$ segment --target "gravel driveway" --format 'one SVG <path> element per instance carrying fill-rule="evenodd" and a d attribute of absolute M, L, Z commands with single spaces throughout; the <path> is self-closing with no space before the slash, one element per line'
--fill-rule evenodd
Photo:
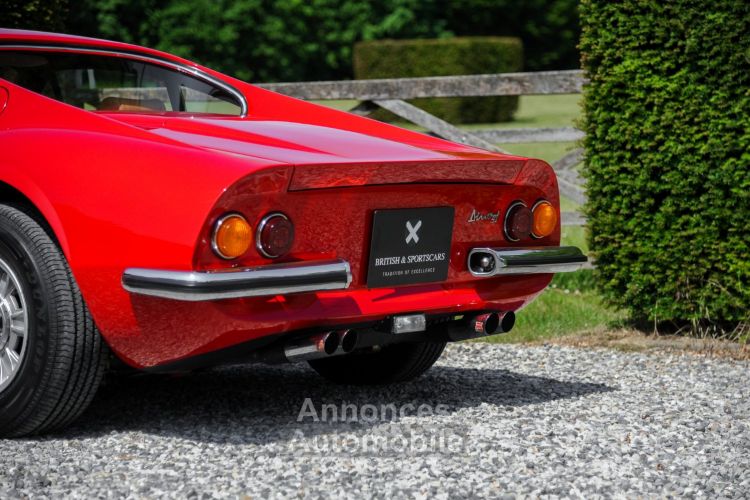
<path fill-rule="evenodd" d="M 554 347 L 530 347 L 466 344 L 449 346 L 441 362 L 419 381 L 390 388 L 364 389 L 327 385 L 304 365 L 234 367 L 177 377 L 145 377 L 115 381 L 102 390 L 88 413 L 64 435 L 34 440 L 0 441 L 0 496 L 154 497 L 163 495 L 183 498 L 297 496 L 330 496 L 425 497 L 453 495 L 674 496 L 742 497 L 750 496 L 750 364 L 688 356 L 648 355 Z"/>

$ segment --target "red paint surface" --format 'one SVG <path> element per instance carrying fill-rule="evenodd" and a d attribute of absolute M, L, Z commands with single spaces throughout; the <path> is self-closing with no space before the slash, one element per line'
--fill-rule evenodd
<path fill-rule="evenodd" d="M 192 116 L 182 113 L 140 114 L 88 112 L 47 98 L 3 81 L 8 100 L 0 119 L 0 180 L 26 195 L 46 218 L 70 263 L 87 304 L 103 336 L 118 355 L 136 367 L 154 366 L 264 336 L 303 328 L 375 319 L 402 312 L 452 312 L 491 308 L 514 311 L 535 297 L 549 283 L 550 275 L 523 276 L 475 279 L 466 270 L 466 255 L 471 246 L 559 245 L 559 227 L 546 239 L 508 243 L 502 235 L 502 223 L 466 222 L 472 210 L 503 213 L 511 202 L 523 199 L 529 206 L 542 197 L 559 206 L 556 178 L 550 166 L 541 161 L 490 153 L 275 94 L 157 51 L 111 42 L 60 35 L 0 30 L 0 42 L 25 41 L 131 50 L 197 67 L 239 89 L 249 101 L 247 117 Z M 186 270 L 269 263 L 253 250 L 231 265 L 215 257 L 208 245 L 212 223 L 226 211 L 240 211 L 254 225 L 269 211 L 284 211 L 295 223 L 296 237 L 292 251 L 281 262 L 340 257 L 350 261 L 354 279 L 350 290 L 197 303 L 187 303 L 128 294 L 121 286 L 122 272 L 129 267 Z M 443 283 L 370 290 L 365 287 L 372 210 L 449 205 L 456 208 L 448 280 Z M 0 86 L 0 110 L 5 97 Z"/>
<path fill-rule="evenodd" d="M 0 87 L 0 115 L 4 110 L 8 101 L 9 96 L 8 91 L 4 87 Z"/>

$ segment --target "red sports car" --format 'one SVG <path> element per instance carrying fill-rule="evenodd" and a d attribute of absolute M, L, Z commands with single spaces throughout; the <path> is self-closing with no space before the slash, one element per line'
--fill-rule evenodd
<path fill-rule="evenodd" d="M 150 372 L 181 371 L 220 363 L 306 361 L 324 377 L 339 383 L 373 384 L 403 381 L 420 375 L 437 360 L 447 342 L 509 331 L 516 312 L 542 292 L 555 272 L 576 270 L 587 259 L 576 247 L 560 247 L 559 197 L 555 173 L 544 161 L 492 153 L 269 92 L 169 54 L 125 44 L 66 35 L 0 29 L 0 435 L 18 436 L 58 429 L 75 419 L 91 400 L 105 371 L 113 361 Z"/>

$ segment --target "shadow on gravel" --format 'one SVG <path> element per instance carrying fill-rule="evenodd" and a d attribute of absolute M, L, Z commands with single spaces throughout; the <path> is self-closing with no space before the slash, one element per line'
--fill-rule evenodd
<path fill-rule="evenodd" d="M 394 405 L 398 408 L 411 404 L 415 408 L 407 407 L 406 415 L 417 415 L 419 405 L 442 406 L 445 415 L 484 404 L 507 408 L 611 391 L 609 387 L 601 384 L 570 382 L 541 377 L 523 375 L 503 370 L 465 368 L 437 366 L 416 381 L 387 387 L 370 387 L 338 386 L 326 382 L 305 365 L 268 366 L 264 365 L 249 365 L 224 368 L 178 376 L 142 376 L 110 380 L 100 391 L 90 408 L 74 426 L 55 438 L 86 439 L 114 432 L 134 431 L 212 443 L 259 444 L 290 440 L 302 427 L 309 435 L 311 419 L 299 422 L 297 418 L 307 397 L 319 413 L 323 404 L 332 404 L 340 408 L 342 404 L 369 405 Z M 335 422 L 314 425 L 314 433 L 327 433 L 363 429 L 382 422 L 366 423 Z M 388 419 L 395 422 L 402 417 L 397 414 Z"/>

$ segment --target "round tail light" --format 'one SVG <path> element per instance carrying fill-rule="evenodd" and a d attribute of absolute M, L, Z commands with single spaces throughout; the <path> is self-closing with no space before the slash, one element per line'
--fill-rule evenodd
<path fill-rule="evenodd" d="M 510 206 L 506 213 L 505 222 L 505 233 L 508 240 L 515 242 L 530 236 L 532 231 L 532 212 L 523 202 L 516 202 Z"/>
<path fill-rule="evenodd" d="M 234 259 L 244 254 L 250 246 L 252 241 L 252 230 L 248 222 L 241 215 L 234 213 L 230 213 L 220 218 L 215 225 L 212 240 L 212 246 L 215 253 L 225 259 Z"/>
<path fill-rule="evenodd" d="M 292 246 L 294 239 L 294 226 L 287 216 L 281 213 L 273 213 L 264 217 L 257 228 L 256 243 L 258 251 L 264 256 L 268 258 L 275 258 L 280 257 L 288 253 Z"/>
<path fill-rule="evenodd" d="M 532 235 L 537 238 L 542 238 L 550 235 L 556 227 L 558 220 L 557 210 L 547 201 L 540 201 L 532 208 L 533 218 Z"/>

